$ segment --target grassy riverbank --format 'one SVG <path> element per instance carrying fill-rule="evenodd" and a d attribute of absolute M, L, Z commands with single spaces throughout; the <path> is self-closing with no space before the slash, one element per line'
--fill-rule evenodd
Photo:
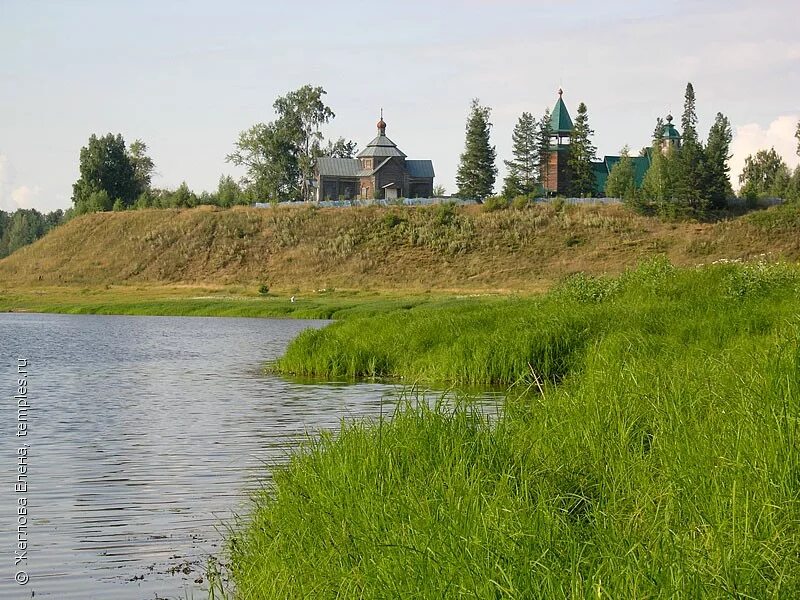
<path fill-rule="evenodd" d="M 422 306 L 401 314 L 388 313 L 370 318 L 352 318 L 323 330 L 305 332 L 293 342 L 275 367 L 279 372 L 296 375 L 340 378 L 387 377 L 413 382 L 417 380 L 442 381 L 460 384 L 511 384 L 534 373 L 546 380 L 557 381 L 581 367 L 590 347 L 612 335 L 662 344 L 675 340 L 723 346 L 729 338 L 759 332 L 761 328 L 773 328 L 796 312 L 800 305 L 793 291 L 798 269 L 782 264 L 720 265 L 690 270 L 675 269 L 663 259 L 654 260 L 617 278 L 573 276 L 549 294 L 534 297 L 478 298 L 453 300 L 433 306 Z"/>
<path fill-rule="evenodd" d="M 339 436 L 325 434 L 275 474 L 274 487 L 260 495 L 251 522 L 232 539 L 232 572 L 239 598 L 343 597 L 492 598 L 798 597 L 800 588 L 800 309 L 798 269 L 782 265 L 725 265 L 681 271 L 657 261 L 616 279 L 575 278 L 541 299 L 466 301 L 342 321 L 320 332 L 303 334 L 277 366 L 288 372 L 350 376 L 387 375 L 403 378 L 514 383 L 504 416 L 491 425 L 468 407 L 431 409 L 412 401 L 384 423 L 347 425 Z"/>
<path fill-rule="evenodd" d="M 0 312 L 28 312 L 80 314 L 183 316 L 263 317 L 319 319 L 339 319 L 359 315 L 364 316 L 447 302 L 448 296 L 432 294 L 406 295 L 397 294 L 342 291 L 319 291 L 297 296 L 294 303 L 287 295 L 258 295 L 254 289 L 240 286 L 214 287 L 186 286 L 106 286 L 100 289 L 84 288 L 57 288 L 43 287 L 21 290 L 0 290 Z"/>

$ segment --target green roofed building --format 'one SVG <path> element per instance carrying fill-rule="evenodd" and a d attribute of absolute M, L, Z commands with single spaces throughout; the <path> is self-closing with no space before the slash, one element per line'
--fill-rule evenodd
<path fill-rule="evenodd" d="M 595 195 L 599 197 L 605 196 L 605 188 L 607 180 L 612 168 L 621 160 L 622 156 L 604 156 L 603 161 L 592 162 L 592 168 L 595 178 Z M 651 161 L 651 149 L 649 148 L 644 156 L 631 156 L 630 158 L 633 163 L 635 184 L 637 187 L 641 187 L 646 173 L 649 168 Z"/>
<path fill-rule="evenodd" d="M 606 183 L 612 168 L 621 160 L 621 156 L 605 156 L 602 161 L 592 162 L 592 167 L 595 177 L 595 190 L 597 196 L 604 196 Z M 676 151 L 680 149 L 681 143 L 681 135 L 672 123 L 673 115 L 667 115 L 662 131 L 663 142 L 660 150 L 665 153 L 670 146 Z M 653 148 L 647 147 L 643 156 L 630 157 L 634 166 L 635 187 L 641 188 L 645 175 L 651 163 Z"/>
<path fill-rule="evenodd" d="M 551 113 L 550 123 L 551 135 L 551 153 L 543 165 L 544 172 L 540 174 L 547 194 L 567 195 L 569 188 L 569 170 L 567 166 L 570 147 L 570 141 L 574 126 L 567 108 L 563 100 L 563 90 L 559 89 L 556 103 Z M 606 183 L 612 168 L 621 160 L 621 156 L 612 156 L 606 155 L 602 160 L 591 162 L 595 180 L 595 196 L 601 197 L 605 195 Z M 637 187 L 641 187 L 646 173 L 650 166 L 653 148 L 647 148 L 643 156 L 634 156 L 630 157 L 634 165 L 635 183 Z M 662 152 L 671 146 L 676 150 L 680 149 L 681 135 L 672 123 L 673 117 L 668 115 L 662 131 L 663 142 Z"/>

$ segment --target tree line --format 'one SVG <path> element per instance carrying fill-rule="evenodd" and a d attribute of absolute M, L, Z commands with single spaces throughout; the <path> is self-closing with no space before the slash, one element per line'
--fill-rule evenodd
<path fill-rule="evenodd" d="M 734 195 L 729 177 L 730 146 L 732 141 L 732 130 L 729 118 L 718 112 L 705 142 L 700 139 L 697 129 L 696 99 L 693 85 L 688 83 L 685 91 L 680 150 L 664 139 L 665 122 L 658 118 L 650 146 L 643 148 L 640 155 L 649 157 L 650 165 L 640 186 L 636 179 L 635 166 L 628 147 L 622 148 L 621 159 L 611 168 L 604 191 L 606 196 L 620 198 L 640 210 L 653 209 L 664 215 L 701 214 L 709 210 L 724 209 Z M 538 121 L 528 111 L 521 114 L 512 132 L 512 159 L 504 161 L 507 171 L 500 196 L 505 202 L 553 194 L 547 187 L 551 167 L 549 158 L 553 150 L 550 111 L 546 110 Z M 459 195 L 481 199 L 493 195 L 497 172 L 495 146 L 490 142 L 491 110 L 476 99 L 472 103 L 466 126 L 465 149 L 461 156 L 457 177 Z M 800 201 L 800 167 L 791 172 L 781 157 L 772 148 L 748 157 L 740 179 L 742 197 L 750 200 L 770 196 Z M 593 196 L 598 192 L 592 165 L 597 159 L 586 103 L 580 102 L 574 122 L 566 168 L 567 194 L 574 197 Z M 800 122 L 796 133 L 800 155 Z"/>
<path fill-rule="evenodd" d="M 0 258 L 6 257 L 18 249 L 35 241 L 43 236 L 65 220 L 65 212 L 59 209 L 49 213 L 42 213 L 34 209 L 18 209 L 12 212 L 0 211 Z"/>
<path fill-rule="evenodd" d="M 73 186 L 74 214 L 102 211 L 117 211 L 129 209 L 164 208 L 187 208 L 205 204 L 229 207 L 238 204 L 249 204 L 251 200 L 231 176 L 220 176 L 217 190 L 213 192 L 203 192 L 199 195 L 189 189 L 188 185 L 184 182 L 174 190 L 161 189 L 152 186 L 152 177 L 155 167 L 153 160 L 147 154 L 147 144 L 137 139 L 128 148 L 121 134 L 109 134 L 99 137 L 92 134 L 87 145 L 80 151 L 80 177 Z"/>
<path fill-rule="evenodd" d="M 529 112 L 523 112 L 516 123 L 512 135 L 512 159 L 504 161 L 507 171 L 501 194 L 502 198 L 509 201 L 515 198 L 531 198 L 548 195 L 554 191 L 547 189 L 552 148 L 551 113 L 547 108 L 539 121 Z M 467 121 L 465 140 L 465 149 L 461 156 L 456 179 L 459 196 L 483 200 L 493 194 L 497 174 L 495 146 L 491 144 L 490 137 L 491 124 L 490 120 L 491 108 L 481 105 L 479 99 L 474 99 L 472 103 Z M 568 195 L 578 197 L 595 195 L 595 183 L 591 163 L 596 160 L 596 149 L 592 141 L 594 130 L 589 126 L 588 108 L 582 101 L 578 107 L 570 140 L 570 150 L 567 161 Z"/>
<path fill-rule="evenodd" d="M 728 162 L 731 157 L 732 128 L 728 118 L 718 111 L 704 143 L 698 136 L 694 88 L 690 82 L 686 89 L 682 119 L 681 146 L 679 150 L 664 142 L 664 122 L 658 119 L 652 141 L 651 163 L 640 190 L 633 183 L 632 163 L 625 155 L 612 171 L 607 184 L 607 194 L 622 198 L 638 208 L 654 207 L 661 213 L 672 215 L 679 213 L 702 213 L 708 210 L 724 209 L 734 196 L 730 181 L 730 168 Z M 760 151 L 746 158 L 745 168 L 737 178 L 741 185 L 740 196 L 751 201 L 770 196 L 791 200 L 800 200 L 800 167 L 791 174 L 783 159 L 772 149 Z M 800 154 L 800 123 L 797 124 L 798 152 Z"/>
<path fill-rule="evenodd" d="M 258 201 L 311 200 L 313 171 L 316 159 L 322 156 L 353 158 L 357 143 L 340 138 L 326 141 L 321 128 L 336 116 L 324 100 L 324 88 L 306 85 L 277 99 L 273 105 L 277 118 L 271 122 L 259 123 L 240 133 L 232 152 L 226 158 L 227 162 L 245 169 L 245 176 L 238 182 L 228 175 L 221 175 L 216 191 L 195 194 L 184 182 L 175 190 L 158 189 L 151 186 L 155 164 L 147 154 L 147 145 L 139 139 L 127 147 L 121 134 L 92 135 L 87 145 L 80 152 L 80 177 L 73 187 L 73 201 L 76 213 L 127 209 L 191 207 L 206 204 L 226 207 Z"/>
<path fill-rule="evenodd" d="M 730 146 L 733 136 L 730 121 L 724 114 L 718 112 L 710 129 L 705 143 L 700 139 L 697 128 L 696 99 L 693 85 L 688 82 L 685 92 L 683 113 L 681 117 L 680 148 L 674 145 L 664 137 L 665 124 L 662 118 L 657 119 L 650 146 L 641 152 L 649 154 L 650 164 L 640 188 L 635 183 L 633 163 L 626 148 L 621 152 L 622 158 L 610 172 L 606 188 L 607 195 L 620 198 L 637 208 L 653 207 L 661 214 L 673 215 L 690 213 L 701 214 L 707 211 L 724 209 L 734 196 L 729 177 Z"/>
<path fill-rule="evenodd" d="M 73 187 L 74 213 L 128 209 L 190 207 L 205 204 L 227 207 L 259 201 L 311 201 L 314 167 L 319 156 L 353 158 L 357 150 L 356 142 L 342 138 L 326 141 L 322 130 L 336 115 L 324 101 L 325 89 L 307 85 L 274 100 L 275 120 L 256 124 L 240 133 L 226 162 L 244 168 L 245 174 L 238 182 L 228 175 L 221 175 L 216 191 L 195 194 L 184 182 L 175 191 L 152 187 L 155 164 L 147 153 L 147 145 L 138 139 L 128 147 L 120 134 L 92 135 L 80 154 L 80 177 Z M 679 151 L 664 142 L 664 121 L 658 118 L 651 142 L 640 154 L 649 156 L 650 165 L 641 186 L 637 185 L 632 157 L 627 147 L 621 151 L 621 160 L 611 169 L 604 195 L 621 198 L 638 208 L 654 207 L 662 214 L 701 213 L 707 210 L 724 208 L 733 194 L 729 179 L 732 131 L 729 119 L 719 112 L 704 143 L 698 135 L 694 88 L 690 82 L 686 88 Z M 553 136 L 548 108 L 538 120 L 529 112 L 522 112 L 512 132 L 512 157 L 504 162 L 507 169 L 501 192 L 502 199 L 531 198 L 554 193 L 547 189 Z M 459 196 L 483 200 L 493 195 L 498 172 L 496 147 L 491 142 L 491 109 L 476 99 L 471 104 L 465 128 L 465 142 L 456 177 Z M 742 197 L 752 199 L 768 195 L 800 199 L 800 168 L 792 172 L 774 150 L 764 150 L 748 158 L 740 178 Z M 580 102 L 574 119 L 567 164 L 568 195 L 578 198 L 597 194 L 592 165 L 597 159 L 586 103 Z M 800 153 L 800 126 L 798 122 L 798 149 Z"/>

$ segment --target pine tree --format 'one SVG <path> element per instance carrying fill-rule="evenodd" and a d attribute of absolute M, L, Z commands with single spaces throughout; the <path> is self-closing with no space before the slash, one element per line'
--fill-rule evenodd
<path fill-rule="evenodd" d="M 681 150 L 677 156 L 677 178 L 675 187 L 676 201 L 680 207 L 699 212 L 703 212 L 708 204 L 704 186 L 705 164 L 704 150 L 698 138 L 696 126 L 697 122 L 695 103 L 695 94 L 692 84 L 688 83 L 686 87 L 684 109 L 681 121 L 683 130 Z"/>
<path fill-rule="evenodd" d="M 552 131 L 550 126 L 551 122 L 551 115 L 548 107 L 539 122 L 537 137 L 537 147 L 539 159 L 539 182 L 544 190 L 546 196 L 549 191 L 555 191 L 547 189 L 550 168 L 549 163 L 551 152 L 551 143 Z"/>
<path fill-rule="evenodd" d="M 627 204 L 634 204 L 637 196 L 636 192 L 635 177 L 635 169 L 633 161 L 630 156 L 629 148 L 626 145 L 621 152 L 621 159 L 612 168 L 607 179 L 605 191 L 607 197 L 622 199 Z"/>
<path fill-rule="evenodd" d="M 537 134 L 538 130 L 536 121 L 530 113 L 524 111 L 519 118 L 512 135 L 513 147 L 512 151 L 514 158 L 509 161 L 504 161 L 509 173 L 504 182 L 503 194 L 506 198 L 511 199 L 517 196 L 530 196 L 536 191 L 536 176 L 539 165 L 539 155 L 537 141 Z"/>
<path fill-rule="evenodd" d="M 569 171 L 570 192 L 574 197 L 589 196 L 594 196 L 596 186 L 595 179 L 591 164 L 596 158 L 596 148 L 590 140 L 594 132 L 590 127 L 588 120 L 588 111 L 586 106 L 582 101 L 578 107 L 577 113 L 574 123 L 572 134 L 570 138 L 570 149 L 567 164 Z"/>
<path fill-rule="evenodd" d="M 466 126 L 465 149 L 461 156 L 456 178 L 460 196 L 468 198 L 484 199 L 492 194 L 497 173 L 495 147 L 490 144 L 490 130 L 492 126 L 489 120 L 491 112 L 489 107 L 481 106 L 477 98 L 472 101 L 470 112 Z"/>
<path fill-rule="evenodd" d="M 721 113 L 717 113 L 714 123 L 709 133 L 705 153 L 706 158 L 705 185 L 704 195 L 709 199 L 712 208 L 725 208 L 727 199 L 733 195 L 731 184 L 729 178 L 730 168 L 727 161 L 731 158 L 730 147 L 732 139 L 732 132 L 730 121 Z"/>

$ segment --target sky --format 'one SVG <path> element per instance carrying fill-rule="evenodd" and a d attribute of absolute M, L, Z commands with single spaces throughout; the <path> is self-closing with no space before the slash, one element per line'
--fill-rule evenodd
<path fill-rule="evenodd" d="M 438 183 L 452 193 L 471 98 L 492 108 L 492 141 L 497 146 L 500 190 L 504 173 L 502 160 L 510 158 L 512 127 L 523 110 L 538 116 L 554 104 L 560 86 L 573 117 L 579 102 L 586 102 L 599 156 L 617 153 L 626 144 L 636 151 L 648 144 L 657 118 L 671 112 L 679 122 L 686 82 L 695 85 L 700 134 L 705 137 L 717 111 L 729 116 L 734 130 L 732 173 L 738 176 L 747 155 L 774 146 L 790 166 L 798 164 L 794 131 L 800 115 L 800 3 L 796 0 L 743 1 L 735 0 L 652 1 L 498 0 L 363 2 L 354 0 L 287 2 L 199 1 L 0 0 L 0 209 L 35 208 L 45 211 L 69 207 L 81 148 L 92 134 L 121 133 L 128 143 L 142 138 L 157 167 L 153 185 L 174 189 L 184 180 L 194 191 L 215 190 L 221 174 L 244 175 L 226 160 L 241 130 L 274 119 L 273 100 L 305 84 L 321 86 L 336 117 L 324 129 L 326 137 L 354 139 L 362 149 L 375 135 L 375 124 L 383 107 L 388 136 L 411 158 L 433 160 Z"/>

